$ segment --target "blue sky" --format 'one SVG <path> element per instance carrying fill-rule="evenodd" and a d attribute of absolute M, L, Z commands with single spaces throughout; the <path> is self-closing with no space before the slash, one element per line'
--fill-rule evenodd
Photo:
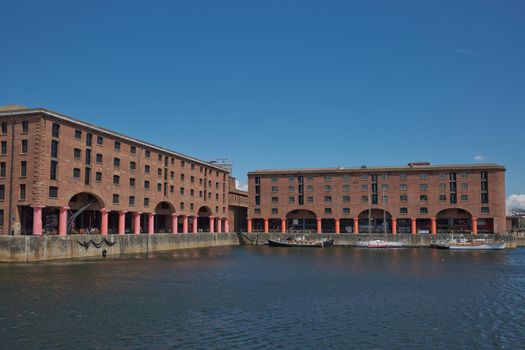
<path fill-rule="evenodd" d="M 105 1 L 5 1 L 0 4 L 0 105 L 13 104 L 48 108 L 204 159 L 228 158 L 234 162 L 234 175 L 244 182 L 246 171 L 265 168 L 378 165 L 395 165 L 422 160 L 438 163 L 459 163 L 480 162 L 497 162 L 507 166 L 507 194 L 525 194 L 523 132 L 525 125 L 525 3 L 521 1 L 210 1 Z"/>

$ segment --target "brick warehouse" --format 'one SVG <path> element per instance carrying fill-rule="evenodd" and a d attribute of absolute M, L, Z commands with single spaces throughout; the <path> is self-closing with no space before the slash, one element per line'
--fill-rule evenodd
<path fill-rule="evenodd" d="M 446 165 L 432 165 L 424 161 L 397 167 L 379 167 L 303 169 L 253 171 L 248 174 L 249 204 L 247 227 L 249 232 L 306 232 L 331 233 L 350 232 L 357 233 L 380 232 L 403 233 L 506 233 L 505 192 L 505 167 L 495 164 Z"/>
<path fill-rule="evenodd" d="M 236 181 L 230 177 L 229 170 L 211 162 L 206 162 L 44 109 L 30 109 L 20 106 L 0 107 L 0 229 L 2 234 L 29 234 L 40 235 L 44 233 L 66 235 L 86 232 L 106 234 L 110 233 L 201 232 L 229 232 L 231 222 L 246 221 L 247 204 L 239 198 L 248 195 L 229 186 Z M 231 196 L 236 199 L 230 208 L 229 201 Z M 238 219 L 228 215 L 242 215 Z"/>

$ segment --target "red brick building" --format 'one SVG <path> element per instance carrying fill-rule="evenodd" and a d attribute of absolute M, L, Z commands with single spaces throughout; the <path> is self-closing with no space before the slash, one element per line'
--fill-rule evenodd
<path fill-rule="evenodd" d="M 29 109 L 19 106 L 0 107 L 0 232 L 4 234 L 64 234 L 89 232 L 105 234 L 109 233 L 198 232 L 221 232 L 229 230 L 229 171 L 225 168 L 142 141 L 45 109 Z"/>
<path fill-rule="evenodd" d="M 456 232 L 473 233 L 506 233 L 505 198 L 505 167 L 495 164 L 437 165 L 422 162 L 396 167 L 326 168 L 318 169 L 260 170 L 248 173 L 249 194 L 248 231 L 269 232 L 339 232 L 446 233 Z"/>

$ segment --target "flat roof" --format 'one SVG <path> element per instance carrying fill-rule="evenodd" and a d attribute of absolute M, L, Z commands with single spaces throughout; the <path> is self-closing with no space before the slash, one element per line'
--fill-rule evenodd
<path fill-rule="evenodd" d="M 229 173 L 229 170 L 217 165 L 212 164 L 208 162 L 159 146 L 150 143 L 142 140 L 127 136 L 117 132 L 92 124 L 43 108 L 27 108 L 23 106 L 15 105 L 9 105 L 4 107 L 0 107 L 0 117 L 27 114 L 45 114 L 59 120 L 67 122 L 91 129 L 101 133 L 109 135 L 153 149 L 181 158 L 192 161 L 196 163 L 210 167 L 223 172 Z"/>
<path fill-rule="evenodd" d="M 401 172 L 406 172 L 428 170 L 426 171 L 447 170 L 497 170 L 506 171 L 505 167 L 501 165 L 493 163 L 489 163 L 485 164 L 442 164 L 438 165 L 388 166 L 345 167 L 311 168 L 270 169 L 266 169 L 256 170 L 248 172 L 248 175 L 288 174 L 305 173 L 346 173 L 350 172 L 365 173 L 369 173 L 373 171 L 384 172 L 392 171 Z"/>

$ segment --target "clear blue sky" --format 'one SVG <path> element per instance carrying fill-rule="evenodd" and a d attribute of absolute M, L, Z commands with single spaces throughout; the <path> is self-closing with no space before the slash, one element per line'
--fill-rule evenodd
<path fill-rule="evenodd" d="M 525 2 L 521 1 L 191 1 L 16 1 L 0 3 L 0 105 L 13 104 L 48 108 L 204 159 L 229 158 L 234 162 L 234 175 L 244 182 L 246 171 L 264 168 L 378 165 L 396 165 L 421 160 L 437 163 L 476 163 L 475 157 L 507 166 L 507 195 L 525 193 L 525 159 L 523 134 L 525 125 Z"/>

